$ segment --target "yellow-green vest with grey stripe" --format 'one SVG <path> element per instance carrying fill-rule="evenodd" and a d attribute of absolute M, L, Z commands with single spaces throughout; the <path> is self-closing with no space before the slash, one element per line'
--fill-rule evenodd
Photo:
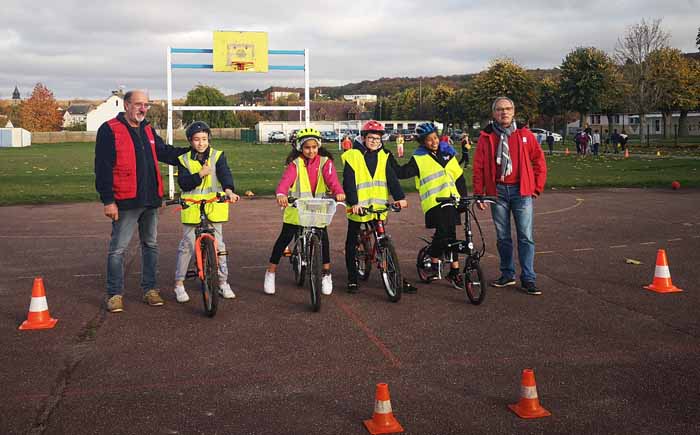
<path fill-rule="evenodd" d="M 223 195 L 223 189 L 216 175 L 216 163 L 223 153 L 210 147 L 209 158 L 207 161 L 212 168 L 211 173 L 203 178 L 201 183 L 197 187 L 190 191 L 182 192 L 181 198 L 185 199 L 200 200 L 207 200 L 215 197 L 217 193 Z M 212 222 L 226 222 L 229 218 L 229 210 L 228 203 L 219 203 L 215 202 L 206 205 L 205 209 L 208 219 Z M 199 205 L 188 203 L 189 207 L 181 210 L 181 222 L 185 224 L 198 224 L 200 221 L 200 212 Z M 198 173 L 203 166 L 198 160 L 190 158 L 192 152 L 188 152 L 179 156 L 178 159 L 183 166 L 192 174 Z"/>
<path fill-rule="evenodd" d="M 387 182 L 386 173 L 388 158 L 388 154 L 381 150 L 378 152 L 377 165 L 373 176 L 371 176 L 362 152 L 356 149 L 351 149 L 342 154 L 342 160 L 353 169 L 355 176 L 355 182 L 358 200 L 358 205 L 365 207 L 372 205 L 376 208 L 385 208 L 389 198 L 389 194 Z M 362 216 L 350 213 L 347 219 L 358 222 L 367 222 L 376 218 L 376 214 L 369 214 Z M 379 217 L 384 221 L 388 217 L 386 212 Z"/>
<path fill-rule="evenodd" d="M 463 174 L 463 170 L 455 158 L 451 158 L 444 169 L 431 155 L 427 154 L 419 156 L 415 155 L 413 157 L 418 167 L 419 175 L 415 178 L 416 188 L 418 189 L 421 201 L 421 206 L 424 213 L 438 205 L 436 198 L 453 196 L 460 197 L 455 183 L 458 178 Z"/>
<path fill-rule="evenodd" d="M 327 191 L 327 187 L 322 174 L 325 165 L 329 158 L 325 157 L 320 157 L 317 183 L 315 196 L 312 192 L 309 177 L 304 158 L 300 157 L 294 160 L 297 171 L 297 175 L 295 180 L 289 191 L 289 196 L 296 198 L 311 198 L 315 197 L 322 198 Z M 299 225 L 299 215 L 296 207 L 287 206 L 284 211 L 283 222 L 288 224 Z"/>

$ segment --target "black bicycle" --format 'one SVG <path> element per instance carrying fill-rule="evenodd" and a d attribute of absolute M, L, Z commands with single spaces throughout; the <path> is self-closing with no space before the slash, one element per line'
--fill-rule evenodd
<path fill-rule="evenodd" d="M 215 197 L 207 200 L 199 200 L 178 198 L 164 202 L 167 206 L 174 205 L 179 205 L 184 209 L 189 208 L 191 204 L 198 204 L 200 211 L 200 220 L 195 229 L 195 270 L 187 270 L 186 278 L 198 277 L 201 282 L 201 289 L 205 312 L 208 317 L 214 317 L 217 311 L 219 282 L 218 275 L 218 257 L 228 255 L 227 251 L 218 251 L 214 228 L 209 221 L 206 210 L 206 205 L 216 202 L 221 203 L 231 202 L 219 194 Z"/>
<path fill-rule="evenodd" d="M 390 236 L 386 231 L 385 222 L 381 219 L 381 215 L 389 211 L 400 212 L 401 206 L 387 203 L 384 208 L 374 208 L 374 204 L 369 207 L 362 207 L 362 212 L 375 215 L 372 220 L 361 224 L 361 229 L 355 247 L 355 263 L 359 279 L 364 281 L 368 280 L 373 262 L 376 262 L 387 296 L 391 302 L 398 302 L 402 297 L 403 281 L 399 264 L 399 260 Z"/>
<path fill-rule="evenodd" d="M 443 267 L 457 260 L 453 251 L 465 254 L 464 264 L 462 272 L 464 287 L 468 300 L 475 305 L 481 304 L 485 298 L 486 284 L 480 262 L 486 251 L 486 245 L 480 225 L 474 209 L 477 203 L 495 203 L 498 198 L 490 196 L 468 196 L 459 198 L 452 197 L 438 197 L 437 202 L 443 207 L 456 207 L 459 213 L 465 213 L 464 231 L 466 240 L 457 240 L 447 245 L 447 252 L 439 259 L 438 274 L 437 279 L 443 279 Z M 416 263 L 418 275 L 423 282 L 428 283 L 435 279 L 430 273 L 432 264 L 431 256 L 429 254 L 433 241 L 420 237 L 428 244 L 419 250 Z M 472 228 L 472 219 L 476 225 L 482 244 L 481 249 L 475 249 Z"/>

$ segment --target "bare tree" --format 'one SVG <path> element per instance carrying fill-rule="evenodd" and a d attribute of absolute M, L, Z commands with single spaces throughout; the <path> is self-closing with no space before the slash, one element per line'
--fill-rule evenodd
<path fill-rule="evenodd" d="M 630 26 L 623 37 L 619 39 L 615 51 L 615 59 L 622 66 L 624 75 L 631 87 L 630 100 L 630 108 L 639 115 L 640 123 L 640 140 L 643 140 L 646 133 L 646 114 L 655 107 L 659 99 L 658 90 L 651 86 L 650 67 L 648 60 L 649 54 L 655 51 L 669 46 L 670 34 L 661 28 L 661 19 L 655 19 L 649 22 L 643 19 L 638 23 Z"/>

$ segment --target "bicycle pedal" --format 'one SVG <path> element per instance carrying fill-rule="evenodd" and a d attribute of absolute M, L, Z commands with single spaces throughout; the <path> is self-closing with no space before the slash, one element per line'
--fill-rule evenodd
<path fill-rule="evenodd" d="M 228 254 L 228 252 L 226 251 L 220 251 L 216 254 L 219 256 L 227 256 Z"/>
<path fill-rule="evenodd" d="M 185 279 L 186 278 L 194 278 L 198 276 L 198 273 L 194 270 L 188 270 L 186 273 Z"/>

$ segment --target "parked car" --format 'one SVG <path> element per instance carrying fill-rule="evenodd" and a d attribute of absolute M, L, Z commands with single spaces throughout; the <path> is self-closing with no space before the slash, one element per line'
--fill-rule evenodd
<path fill-rule="evenodd" d="M 454 142 L 458 142 L 460 140 L 463 133 L 464 132 L 460 129 L 457 129 L 453 130 L 450 136 L 450 137 Z"/>
<path fill-rule="evenodd" d="M 281 131 L 274 131 L 269 133 L 268 138 L 268 142 L 285 142 L 287 139 L 286 135 Z"/>
<path fill-rule="evenodd" d="M 403 129 L 401 131 L 402 136 L 403 135 L 406 142 L 416 140 L 415 130 Z"/>
<path fill-rule="evenodd" d="M 544 129 L 538 128 L 530 128 L 530 130 L 533 134 L 537 135 L 542 133 L 545 137 L 550 134 L 550 131 Z M 551 133 L 554 138 L 555 142 L 559 142 L 562 140 L 562 136 L 560 134 L 556 133 Z"/>
<path fill-rule="evenodd" d="M 360 133 L 358 129 L 345 129 L 340 132 L 340 134 L 341 138 L 346 136 L 346 135 L 352 140 L 354 140 Z"/>
<path fill-rule="evenodd" d="M 338 134 L 334 131 L 321 131 L 321 135 L 323 143 L 324 142 L 338 142 L 339 138 Z"/>

